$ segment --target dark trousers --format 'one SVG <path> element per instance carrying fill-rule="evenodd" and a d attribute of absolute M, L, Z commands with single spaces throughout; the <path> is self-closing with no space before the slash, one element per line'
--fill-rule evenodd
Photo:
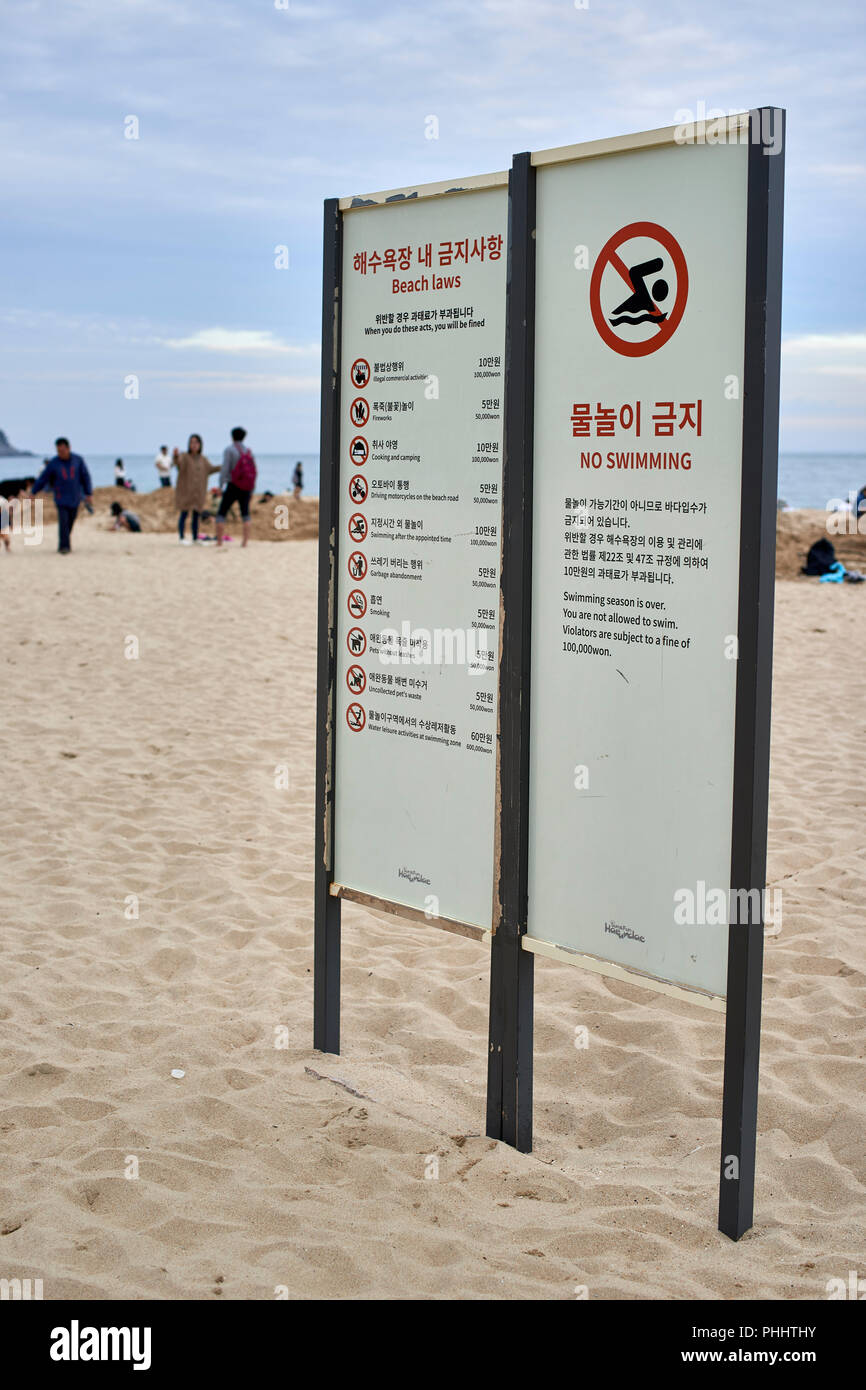
<path fill-rule="evenodd" d="M 163 488 L 171 486 L 171 481 L 170 477 L 160 476 L 160 483 Z"/>
<path fill-rule="evenodd" d="M 192 514 L 191 528 L 193 541 L 198 538 L 199 519 L 200 513 L 196 510 L 192 510 Z M 186 519 L 189 514 L 189 510 L 182 510 L 179 515 L 178 530 L 180 539 L 184 538 Z"/>
<path fill-rule="evenodd" d="M 61 553 L 71 550 L 71 532 L 77 515 L 78 505 L 72 506 L 65 506 L 57 505 L 59 537 L 58 549 Z"/>

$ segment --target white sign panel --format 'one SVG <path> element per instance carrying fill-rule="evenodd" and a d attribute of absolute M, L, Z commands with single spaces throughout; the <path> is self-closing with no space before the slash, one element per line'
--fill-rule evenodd
<path fill-rule="evenodd" d="M 537 265 L 532 624 L 529 936 L 688 989 L 724 996 L 727 964 L 737 634 L 745 293 L 747 146 L 670 145 L 540 166 L 537 176 Z"/>
<path fill-rule="evenodd" d="M 507 199 L 506 183 L 497 187 L 347 210 L 343 234 L 335 783 L 335 881 L 345 888 L 446 919 L 487 929 L 491 924 L 494 818 Z"/>

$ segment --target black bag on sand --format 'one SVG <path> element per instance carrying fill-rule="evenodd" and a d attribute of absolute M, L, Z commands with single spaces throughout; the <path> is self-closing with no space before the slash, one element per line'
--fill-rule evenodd
<path fill-rule="evenodd" d="M 836 562 L 836 557 L 833 544 L 826 537 L 822 537 L 813 543 L 808 552 L 806 564 L 802 569 L 802 573 L 811 576 L 820 576 L 827 573 Z"/>

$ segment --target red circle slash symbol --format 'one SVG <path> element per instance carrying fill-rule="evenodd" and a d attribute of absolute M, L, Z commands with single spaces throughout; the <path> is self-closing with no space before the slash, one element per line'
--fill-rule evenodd
<path fill-rule="evenodd" d="M 367 561 L 365 555 L 359 551 L 355 551 L 349 556 L 348 563 L 348 570 L 350 577 L 356 581 L 360 581 L 365 578 L 367 571 Z"/>
<path fill-rule="evenodd" d="M 353 664 L 348 669 L 346 675 L 346 680 L 347 686 L 351 693 L 355 695 L 359 695 L 363 693 L 366 687 L 367 679 L 365 671 L 361 666 Z"/>
<path fill-rule="evenodd" d="M 367 642 L 366 635 L 363 630 L 357 627 L 353 627 L 348 631 L 346 642 L 349 652 L 356 657 L 362 656 L 366 652 Z"/>
<path fill-rule="evenodd" d="M 356 513 L 351 516 L 348 525 L 349 536 L 356 543 L 361 543 L 367 538 L 367 521 L 364 515 L 360 513 Z M 359 578 L 364 576 L 353 576 Z"/>
<path fill-rule="evenodd" d="M 351 478 L 349 486 L 349 494 L 352 501 L 357 505 L 361 505 L 366 501 L 368 494 L 368 485 L 364 475 L 356 474 Z"/>
<path fill-rule="evenodd" d="M 365 427 L 369 419 L 370 413 L 370 408 L 366 399 L 359 396 L 352 401 L 350 408 L 350 417 L 353 424 L 356 428 L 361 428 Z"/>
<path fill-rule="evenodd" d="M 353 362 L 350 373 L 352 382 L 357 390 L 364 390 L 370 379 L 370 364 L 365 358 L 358 358 Z"/>
<path fill-rule="evenodd" d="M 367 602 L 366 597 L 362 591 L 358 590 L 352 590 L 349 595 L 347 602 L 348 610 L 351 616 L 356 619 L 364 618 L 367 608 Z"/>
<path fill-rule="evenodd" d="M 363 466 L 367 461 L 369 454 L 369 448 L 366 439 L 362 436 L 355 436 L 351 442 L 349 451 L 352 462 L 357 466 Z"/>
<path fill-rule="evenodd" d="M 366 713 L 362 705 L 356 702 L 351 702 L 346 709 L 346 720 L 349 728 L 353 731 L 362 731 L 366 723 Z"/>
<path fill-rule="evenodd" d="M 635 222 L 625 226 L 608 239 L 596 259 L 590 283 L 590 306 L 593 322 L 603 341 L 616 352 L 629 357 L 642 357 L 654 352 L 670 340 L 682 320 L 688 295 L 688 273 L 684 254 L 677 240 L 661 225 L 650 222 Z M 650 251 L 646 246 L 620 256 L 620 248 L 635 238 L 655 243 Z M 673 303 L 668 306 L 671 287 L 666 277 L 671 264 L 676 278 Z M 602 291 L 606 305 L 602 309 Z"/>

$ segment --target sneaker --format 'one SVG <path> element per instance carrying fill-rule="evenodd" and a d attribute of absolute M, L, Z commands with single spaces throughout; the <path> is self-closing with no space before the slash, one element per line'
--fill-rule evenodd
<path fill-rule="evenodd" d="M 179 543 L 182 545 L 188 546 L 192 544 L 191 539 L 185 537 L 179 539 Z"/>

